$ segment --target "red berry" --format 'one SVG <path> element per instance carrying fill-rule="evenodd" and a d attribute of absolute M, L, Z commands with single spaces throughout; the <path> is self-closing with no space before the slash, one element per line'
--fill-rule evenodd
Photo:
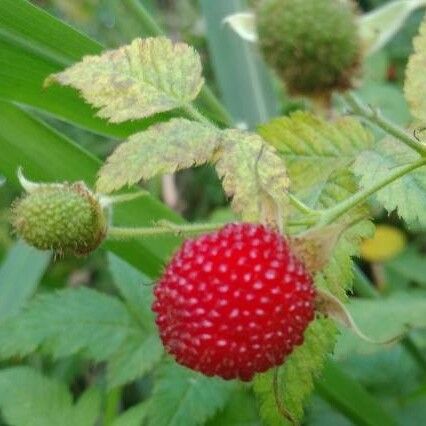
<path fill-rule="evenodd" d="M 225 379 L 239 378 L 246 381 L 250 380 L 255 373 L 262 372 L 282 363 L 295 347 L 303 342 L 303 333 L 314 317 L 314 300 L 315 294 L 312 279 L 300 261 L 295 257 L 286 241 L 280 234 L 261 225 L 251 224 L 230 224 L 218 231 L 185 242 L 167 266 L 162 277 L 156 286 L 153 306 L 162 341 L 166 349 L 181 364 L 210 376 L 217 375 Z"/>

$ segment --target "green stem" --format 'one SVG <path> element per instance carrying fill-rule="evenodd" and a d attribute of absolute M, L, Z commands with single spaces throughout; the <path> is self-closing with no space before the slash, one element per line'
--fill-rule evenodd
<path fill-rule="evenodd" d="M 426 158 L 422 158 L 415 162 L 398 168 L 383 179 L 378 181 L 371 187 L 363 189 L 335 206 L 323 211 L 317 225 L 324 226 L 333 223 L 338 218 L 351 209 L 362 203 L 370 196 L 401 177 L 418 168 L 426 165 Z"/>
<path fill-rule="evenodd" d="M 287 196 L 288 195 L 289 200 L 293 206 L 303 213 L 308 214 L 318 214 L 320 213 L 311 208 L 304 203 L 292 194 L 288 192 Z"/>
<path fill-rule="evenodd" d="M 108 231 L 108 238 L 113 239 L 118 239 L 122 240 L 127 239 L 135 239 L 144 237 L 166 235 L 174 235 L 197 234 L 215 230 L 220 228 L 225 225 L 222 223 L 195 224 L 179 225 L 167 222 L 160 222 L 159 226 L 149 227 L 121 228 L 123 227 L 110 227 Z"/>
<path fill-rule="evenodd" d="M 123 4 L 137 17 L 145 31 L 152 36 L 160 36 L 165 35 L 165 31 L 160 27 L 156 21 L 142 4 L 140 0 L 122 0 Z M 210 88 L 204 85 L 200 94 L 200 100 L 205 107 L 213 114 L 214 114 L 216 119 L 227 126 L 232 126 L 232 119 L 230 115 L 213 93 Z"/>
<path fill-rule="evenodd" d="M 377 299 L 381 297 L 379 293 L 370 281 L 360 269 L 357 265 L 354 268 L 354 288 L 357 293 L 361 296 L 366 298 Z M 416 344 L 410 336 L 407 336 L 402 339 L 401 344 L 421 369 L 426 373 L 426 358 L 422 351 L 418 348 Z"/>
<path fill-rule="evenodd" d="M 393 136 L 420 154 L 421 156 L 426 157 L 426 144 L 424 144 L 412 137 L 403 129 L 387 119 L 379 112 L 363 104 L 359 98 L 352 92 L 349 92 L 343 96 L 348 105 L 352 108 L 353 113 L 376 125 L 390 135 Z"/>

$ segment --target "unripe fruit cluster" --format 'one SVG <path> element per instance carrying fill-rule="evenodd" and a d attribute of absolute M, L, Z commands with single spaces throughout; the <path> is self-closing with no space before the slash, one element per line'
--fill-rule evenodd
<path fill-rule="evenodd" d="M 258 3 L 256 12 L 257 23 L 260 45 L 266 59 L 275 69 L 286 84 L 288 90 L 291 94 L 311 96 L 329 96 L 333 90 L 342 91 L 352 87 L 354 78 L 357 75 L 361 58 L 361 44 L 352 0 L 263 0 Z"/>
<path fill-rule="evenodd" d="M 60 254 L 86 255 L 95 249 L 105 237 L 106 231 L 106 219 L 101 206 L 94 194 L 81 181 L 73 184 L 51 184 L 39 185 L 22 198 L 16 201 L 12 208 L 12 224 L 17 234 L 32 246 L 42 250 L 52 250 Z"/>

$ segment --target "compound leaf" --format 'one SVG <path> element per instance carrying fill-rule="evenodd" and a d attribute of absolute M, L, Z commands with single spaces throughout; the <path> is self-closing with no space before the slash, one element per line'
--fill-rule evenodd
<path fill-rule="evenodd" d="M 303 407 L 314 388 L 314 381 L 324 367 L 329 352 L 333 349 L 336 338 L 336 327 L 329 319 L 321 319 L 313 322 L 305 332 L 304 345 L 297 347 L 282 366 L 278 368 L 278 390 L 283 393 L 276 396 L 282 400 L 284 407 L 297 422 L 303 418 Z M 255 393 L 259 400 L 261 416 L 267 426 L 278 426 L 291 424 L 279 413 L 273 389 L 273 380 L 274 370 L 255 376 L 254 385 Z"/>
<path fill-rule="evenodd" d="M 84 98 L 95 107 L 100 108 L 98 115 L 115 123 L 147 117 L 156 113 L 163 112 L 185 106 L 196 98 L 202 87 L 204 81 L 201 75 L 202 68 L 199 56 L 194 49 L 183 43 L 175 43 L 164 37 L 157 38 L 135 39 L 131 44 L 115 50 L 107 51 L 99 56 L 87 56 L 80 62 L 59 73 L 51 75 L 45 83 L 49 84 L 54 81 L 67 86 L 71 86 L 79 90 Z"/>
<path fill-rule="evenodd" d="M 172 119 L 171 121 L 152 126 L 146 131 L 138 133 L 130 137 L 128 141 L 120 145 L 107 161 L 100 172 L 97 184 L 97 189 L 102 192 L 108 193 L 127 185 L 135 184 L 142 179 L 148 179 L 159 174 L 172 173 L 178 170 L 201 164 L 209 160 L 218 146 L 220 132 L 209 126 L 183 119 Z"/>
<path fill-rule="evenodd" d="M 426 227 L 426 217 L 424 213 L 426 202 L 426 162 L 425 166 L 418 168 L 412 172 L 401 177 L 379 191 L 375 195 L 378 200 L 385 208 L 389 212 L 396 211 L 400 217 L 404 219 L 408 225 Z M 404 168 L 420 159 L 418 154 L 405 145 L 391 138 L 386 138 L 376 145 L 375 150 L 369 150 L 361 153 L 354 165 L 354 171 L 360 178 L 360 185 L 364 187 L 372 186 L 378 180 L 383 180 L 390 174 L 395 172 L 397 168 Z"/>
<path fill-rule="evenodd" d="M 217 412 L 224 407 L 235 385 L 230 382 L 226 382 L 220 379 L 207 377 L 201 374 L 182 367 L 174 363 L 164 363 L 157 371 L 153 393 L 148 406 L 148 414 L 149 424 L 157 426 L 195 426 L 203 424 Z"/>
<path fill-rule="evenodd" d="M 16 367 L 0 370 L 0 406 L 2 415 L 8 424 L 32 426 L 54 426 L 58 425 L 71 426 L 94 426 L 100 411 L 100 394 L 94 389 L 90 389 L 84 393 L 74 406 L 71 394 L 64 384 L 56 380 L 45 377 L 35 370 L 29 367 Z"/>
<path fill-rule="evenodd" d="M 222 142 L 216 163 L 217 172 L 222 179 L 224 189 L 232 199 L 232 205 L 234 210 L 242 215 L 243 219 L 249 221 L 264 220 L 268 221 L 270 213 L 264 210 L 275 204 L 279 206 L 283 200 L 289 184 L 284 163 L 272 147 L 268 146 L 259 135 L 237 130 L 225 130 L 223 134 Z"/>
<path fill-rule="evenodd" d="M 406 70 L 406 78 L 404 88 L 405 96 L 409 105 L 412 114 L 416 118 L 426 124 L 426 75 L 424 71 L 426 66 L 426 18 L 421 25 L 419 35 L 414 40 L 414 53 L 410 56 Z"/>
<path fill-rule="evenodd" d="M 115 298 L 90 289 L 82 288 L 64 290 L 54 293 L 41 295 L 35 298 L 21 314 L 0 324 L 0 358 L 7 358 L 15 356 L 25 356 L 39 349 L 57 359 L 79 353 L 88 358 L 97 361 L 108 361 L 108 386 L 112 387 L 130 382 L 148 372 L 161 358 L 163 353 L 161 344 L 154 330 L 153 321 L 143 325 L 126 307 L 122 302 Z"/>

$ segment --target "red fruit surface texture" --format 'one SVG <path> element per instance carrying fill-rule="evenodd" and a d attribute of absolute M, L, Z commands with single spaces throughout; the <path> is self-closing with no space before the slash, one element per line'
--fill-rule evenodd
<path fill-rule="evenodd" d="M 154 291 L 155 296 L 153 308 L 162 341 L 166 350 L 181 364 L 209 376 L 217 375 L 225 379 L 239 378 L 244 381 L 251 380 L 255 373 L 263 372 L 274 366 L 280 365 L 296 346 L 302 344 L 304 331 L 314 317 L 314 303 L 315 293 L 311 276 L 305 269 L 301 261 L 293 255 L 287 241 L 278 233 L 258 224 L 230 224 L 215 232 L 185 241 L 166 268 Z"/>

